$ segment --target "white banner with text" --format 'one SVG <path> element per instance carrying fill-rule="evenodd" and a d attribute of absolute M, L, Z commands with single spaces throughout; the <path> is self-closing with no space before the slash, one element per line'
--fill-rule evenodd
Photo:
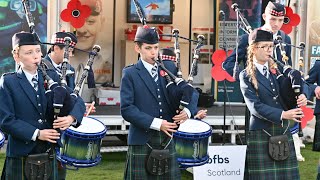
<path fill-rule="evenodd" d="M 202 180 L 211 179 L 218 180 L 243 180 L 244 176 L 245 161 L 246 151 L 247 145 L 235 145 L 227 146 L 209 146 L 208 148 L 209 160 L 207 164 L 197 167 L 193 167 L 194 180 Z"/>

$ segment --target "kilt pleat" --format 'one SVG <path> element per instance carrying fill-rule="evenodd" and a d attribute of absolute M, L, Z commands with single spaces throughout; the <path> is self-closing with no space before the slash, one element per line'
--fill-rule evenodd
<path fill-rule="evenodd" d="M 5 176 L 4 174 L 5 180 L 26 180 L 26 178 L 24 172 L 25 157 L 19 157 L 21 158 L 15 157 L 6 157 L 5 168 Z M 53 177 L 53 173 L 58 173 L 53 170 L 57 168 L 53 168 L 52 174 L 50 179 L 54 178 Z M 53 163 L 52 164 L 53 166 Z"/>
<path fill-rule="evenodd" d="M 262 179 L 268 180 L 272 179 L 273 180 L 300 180 L 299 174 L 298 165 L 295 152 L 293 139 L 289 129 L 286 133 L 289 139 L 289 143 L 290 155 L 287 160 L 281 161 L 275 161 L 271 159 L 268 153 L 268 144 L 269 136 L 262 130 L 255 130 L 249 132 L 248 139 L 248 144 L 246 162 L 246 173 L 247 179 L 260 180 L 264 180 Z M 287 126 L 287 121 L 283 127 L 278 126 L 274 126 L 270 128 L 265 130 L 274 136 L 283 134 Z"/>
<path fill-rule="evenodd" d="M 6 166 L 5 175 L 5 179 L 8 180 L 14 179 L 17 180 L 23 180 L 25 179 L 24 172 L 24 158 L 18 158 L 6 157 L 6 161 L 5 166 Z"/>
<path fill-rule="evenodd" d="M 316 115 L 316 120 L 315 131 L 314 136 L 313 147 L 313 151 L 320 151 L 320 115 Z"/>
<path fill-rule="evenodd" d="M 176 158 L 176 154 L 173 141 L 171 141 L 170 145 L 167 147 L 169 150 L 171 157 L 172 155 L 171 162 L 171 168 L 168 173 L 165 174 L 161 176 L 157 176 L 151 175 L 146 171 L 145 167 L 146 159 L 151 150 L 149 146 L 145 145 L 129 145 L 128 151 L 127 154 L 127 162 L 126 160 L 124 179 L 127 180 L 160 180 L 164 179 L 169 180 L 177 180 L 181 179 L 180 168 L 179 170 L 178 164 Z M 154 131 L 152 138 L 150 139 L 148 143 L 154 148 L 158 148 L 162 141 L 166 136 L 164 133 Z"/>

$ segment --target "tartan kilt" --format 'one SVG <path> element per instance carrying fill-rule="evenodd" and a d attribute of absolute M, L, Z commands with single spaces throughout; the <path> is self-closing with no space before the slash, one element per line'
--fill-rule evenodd
<path fill-rule="evenodd" d="M 246 159 L 246 179 L 251 179 L 258 180 L 263 179 L 268 180 L 272 179 L 273 180 L 284 180 L 288 179 L 293 180 L 300 180 L 298 165 L 295 150 L 293 139 L 289 129 L 285 132 L 288 137 L 289 141 L 290 154 L 287 160 L 281 161 L 275 161 L 270 158 L 268 151 L 268 141 L 270 136 L 266 134 L 263 130 L 259 130 L 249 131 L 248 140 L 248 145 Z M 265 129 L 269 134 L 273 135 L 282 135 L 286 128 L 289 121 L 284 121 L 283 127 L 279 126 L 273 126 L 269 129 Z"/>
<path fill-rule="evenodd" d="M 171 168 L 168 173 L 165 174 L 161 176 L 157 176 L 151 175 L 146 171 L 146 159 L 151 150 L 149 146 L 145 144 L 146 145 L 129 145 L 129 147 L 127 153 L 127 162 L 126 160 L 124 179 L 127 180 L 158 180 L 162 179 L 171 180 L 176 180 L 181 179 L 181 175 L 177 160 L 176 159 L 176 153 L 174 144 L 173 139 L 170 144 L 167 148 L 169 150 L 171 157 Z M 148 142 L 151 147 L 155 149 L 159 148 L 160 145 L 163 140 L 167 136 L 164 132 L 153 131 L 153 135 Z"/>
<path fill-rule="evenodd" d="M 24 172 L 25 162 L 26 158 L 24 157 L 6 157 L 5 164 L 5 174 L 3 174 L 1 180 L 26 180 L 26 178 Z M 56 169 L 56 168 L 52 168 L 52 173 L 50 179 L 54 179 L 53 178 L 54 169 Z M 52 163 L 52 167 L 53 165 L 55 163 Z M 3 178 L 5 179 L 2 179 Z"/>
<path fill-rule="evenodd" d="M 313 151 L 320 151 L 320 115 L 316 115 L 316 120 L 315 131 L 314 136 L 313 147 Z"/>

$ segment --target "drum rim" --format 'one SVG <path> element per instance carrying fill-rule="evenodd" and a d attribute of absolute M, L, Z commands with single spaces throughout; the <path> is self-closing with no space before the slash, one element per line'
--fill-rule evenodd
<path fill-rule="evenodd" d="M 205 156 L 199 159 L 196 159 L 196 161 L 193 157 L 193 159 L 189 158 L 183 158 L 177 157 L 177 160 L 180 164 L 181 162 L 184 163 L 182 162 L 187 163 L 200 163 L 205 161 L 210 158 L 209 157 L 209 156 L 207 153 Z"/>
<path fill-rule="evenodd" d="M 201 136 L 201 138 L 193 138 L 195 139 L 207 138 L 211 136 L 212 134 L 212 128 L 210 125 L 210 129 L 208 131 L 204 132 L 194 133 L 190 133 L 182 131 L 178 131 L 174 133 L 173 134 L 174 137 L 186 138 L 186 137 L 190 138 L 188 137 L 192 138 L 195 136 Z"/>
<path fill-rule="evenodd" d="M 209 159 L 209 155 L 208 154 L 208 159 L 207 159 L 204 161 L 196 163 L 190 163 L 180 162 L 178 163 L 181 169 L 182 168 L 186 168 L 198 166 L 201 166 L 208 163 Z"/>
<path fill-rule="evenodd" d="M 99 139 L 101 137 L 103 138 L 106 134 L 107 130 L 105 129 L 106 130 L 96 133 L 84 133 L 76 131 L 70 130 L 66 131 L 68 130 L 64 131 L 64 134 L 66 134 L 76 137 L 80 137 L 84 135 L 88 135 L 96 137 L 94 138 L 82 138 L 85 139 Z M 78 135 L 80 136 L 77 136 Z"/>
<path fill-rule="evenodd" d="M 102 158 L 102 155 L 99 153 L 95 159 L 93 160 L 95 161 L 87 162 L 90 160 L 77 160 L 73 158 L 69 158 L 69 157 L 63 155 L 61 156 L 60 152 L 56 150 L 57 156 L 56 156 L 59 161 L 63 164 L 73 166 L 79 168 L 84 167 L 82 168 L 87 167 L 92 167 L 97 165 L 101 162 Z M 63 157 L 68 157 L 65 159 L 61 157 Z M 71 160 L 75 160 L 76 161 L 71 161 Z M 83 161 L 88 161 L 86 162 Z M 68 161 L 69 159 L 69 163 Z"/>
<path fill-rule="evenodd" d="M 89 116 L 86 118 L 90 118 L 93 119 L 97 121 L 103 125 L 105 127 L 103 131 L 92 133 L 87 133 L 76 131 L 72 129 L 67 128 L 64 132 L 64 133 L 75 136 L 76 138 L 75 134 L 78 135 L 89 135 L 98 137 L 102 136 L 106 136 L 105 135 L 107 131 L 107 128 L 106 128 L 104 123 L 103 123 L 99 120 L 95 118 Z"/>

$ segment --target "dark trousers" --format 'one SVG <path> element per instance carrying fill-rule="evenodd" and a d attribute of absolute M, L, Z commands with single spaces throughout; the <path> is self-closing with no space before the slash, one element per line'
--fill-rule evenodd
<path fill-rule="evenodd" d="M 316 120 L 315 131 L 314 136 L 313 147 L 313 151 L 320 151 L 320 114 L 316 114 L 315 117 L 316 115 Z"/>

